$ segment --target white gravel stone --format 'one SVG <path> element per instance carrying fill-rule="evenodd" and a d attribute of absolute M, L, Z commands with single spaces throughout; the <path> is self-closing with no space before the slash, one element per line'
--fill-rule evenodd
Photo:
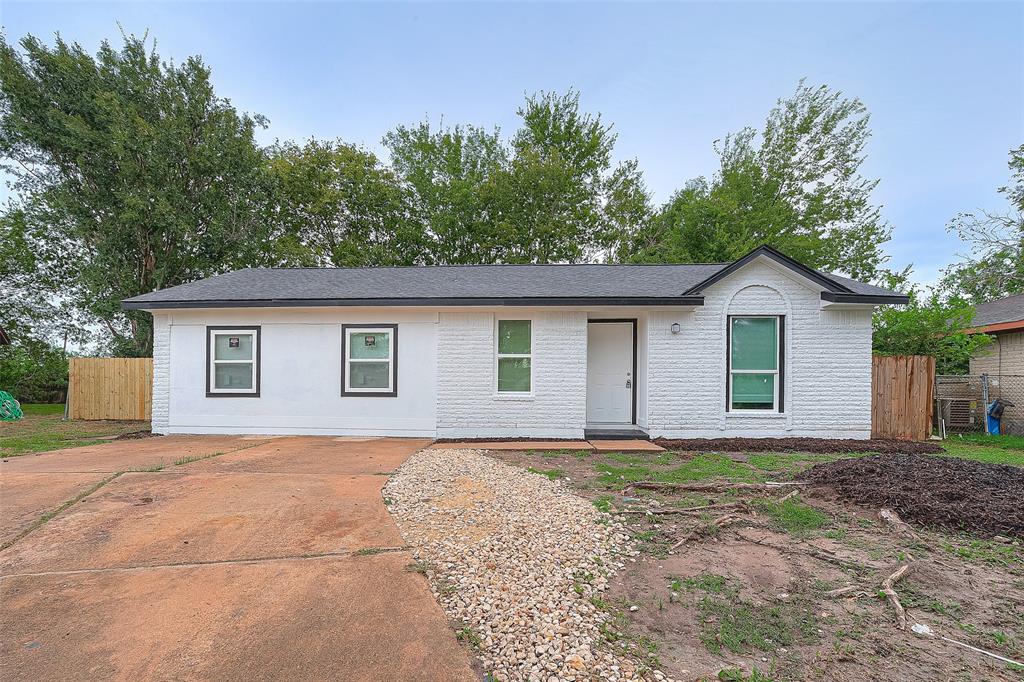
<path fill-rule="evenodd" d="M 450 619 L 469 628 L 478 638 L 478 656 L 487 670 L 500 680 L 555 680 L 616 679 L 627 675 L 634 679 L 655 679 L 654 671 L 605 647 L 599 629 L 609 615 L 591 605 L 590 599 L 608 588 L 607 578 L 635 554 L 622 525 L 558 483 L 484 455 L 479 451 L 427 449 L 414 454 L 390 478 L 383 492 L 406 542 L 414 548 L 414 557 L 424 562 L 433 592 Z"/>

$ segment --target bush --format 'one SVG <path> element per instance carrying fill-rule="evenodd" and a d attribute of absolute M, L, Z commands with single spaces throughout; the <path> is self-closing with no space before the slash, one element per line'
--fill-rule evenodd
<path fill-rule="evenodd" d="M 59 403 L 64 401 L 68 385 L 68 359 L 62 351 L 46 343 L 0 346 L 0 389 L 9 392 L 21 403 Z"/>

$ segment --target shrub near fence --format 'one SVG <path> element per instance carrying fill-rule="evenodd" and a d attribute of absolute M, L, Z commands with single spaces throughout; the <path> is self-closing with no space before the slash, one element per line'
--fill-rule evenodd
<path fill-rule="evenodd" d="M 152 393 L 152 358 L 71 358 L 69 372 L 69 415 L 72 419 L 95 420 L 150 420 Z"/>
<path fill-rule="evenodd" d="M 874 356 L 872 364 L 872 438 L 891 438 L 907 440 L 925 440 L 931 435 L 933 398 L 935 371 L 935 358 L 930 356 Z"/>

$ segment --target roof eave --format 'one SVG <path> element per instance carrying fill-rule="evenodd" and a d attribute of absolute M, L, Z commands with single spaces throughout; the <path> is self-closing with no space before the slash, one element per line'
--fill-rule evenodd
<path fill-rule="evenodd" d="M 852 303 L 882 305 L 904 305 L 909 303 L 909 296 L 895 294 L 891 295 L 847 293 L 837 292 L 823 291 L 820 295 L 821 300 L 833 303 Z"/>
<path fill-rule="evenodd" d="M 457 307 L 490 306 L 500 307 L 515 306 L 581 306 L 588 305 L 611 306 L 703 306 L 704 296 L 685 295 L 668 297 L 526 297 L 504 298 L 472 297 L 346 299 L 320 299 L 192 300 L 150 301 L 134 299 L 122 300 L 122 308 L 126 310 L 190 309 L 204 308 L 317 307 Z"/>
<path fill-rule="evenodd" d="M 1018 331 L 1024 331 L 1024 319 L 1020 320 L 978 326 L 964 330 L 966 334 L 989 333 L 1007 332 Z"/>

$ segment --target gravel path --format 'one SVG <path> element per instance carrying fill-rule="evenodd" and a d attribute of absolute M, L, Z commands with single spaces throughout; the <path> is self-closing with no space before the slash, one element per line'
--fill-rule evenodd
<path fill-rule="evenodd" d="M 622 526 L 555 482 L 471 450 L 422 450 L 408 459 L 390 479 L 383 493 L 406 541 L 413 546 L 443 609 L 477 651 L 485 670 L 498 680 L 665 679 L 659 672 L 646 669 L 633 660 L 612 653 L 598 630 L 610 617 L 591 603 L 591 599 L 607 588 L 607 578 L 634 555 Z"/>

